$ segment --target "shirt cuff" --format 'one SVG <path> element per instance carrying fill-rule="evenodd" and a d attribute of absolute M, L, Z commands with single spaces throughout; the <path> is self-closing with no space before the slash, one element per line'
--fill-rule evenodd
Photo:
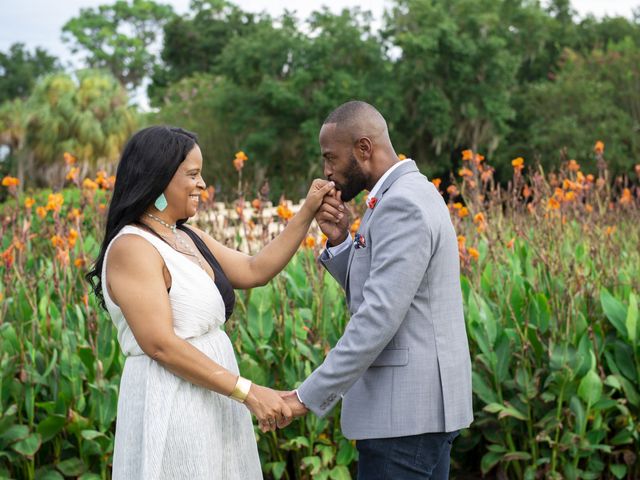
<path fill-rule="evenodd" d="M 351 236 L 347 235 L 346 239 L 340 244 L 336 246 L 327 247 L 326 249 L 330 258 L 331 258 L 341 253 L 345 250 L 351 246 L 352 240 Z"/>
<path fill-rule="evenodd" d="M 301 399 L 299 393 L 297 389 L 295 389 L 294 392 L 296 394 L 296 398 L 297 397 L 299 402 L 303 405 L 304 405 L 304 403 Z"/>

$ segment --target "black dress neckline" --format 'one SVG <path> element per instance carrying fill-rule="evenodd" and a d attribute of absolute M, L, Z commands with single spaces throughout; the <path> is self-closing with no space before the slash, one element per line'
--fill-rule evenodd
<path fill-rule="evenodd" d="M 214 272 L 215 278 L 214 282 L 222 297 L 225 305 L 225 318 L 228 320 L 233 312 L 236 300 L 235 296 L 235 292 L 230 282 L 224 272 L 221 266 L 211 251 L 198 234 L 183 224 L 177 226 L 177 228 L 186 233 L 192 240 L 202 255 L 208 263 Z"/>

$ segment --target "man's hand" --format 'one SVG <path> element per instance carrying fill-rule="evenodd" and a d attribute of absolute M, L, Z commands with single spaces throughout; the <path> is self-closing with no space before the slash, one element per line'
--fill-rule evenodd
<path fill-rule="evenodd" d="M 331 246 L 336 246 L 345 241 L 349 233 L 349 225 L 350 221 L 348 209 L 346 205 L 341 199 L 341 191 L 336 191 L 335 195 L 325 195 L 322 204 L 316 214 L 315 218 L 322 232 L 326 235 Z"/>
<path fill-rule="evenodd" d="M 307 414 L 309 411 L 299 400 L 297 395 L 295 391 L 281 391 L 277 393 L 279 393 L 281 397 L 289 407 L 291 410 L 293 417 L 300 417 Z"/>

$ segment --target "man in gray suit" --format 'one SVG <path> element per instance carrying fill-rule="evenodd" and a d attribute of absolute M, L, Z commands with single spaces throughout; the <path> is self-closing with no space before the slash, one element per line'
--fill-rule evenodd
<path fill-rule="evenodd" d="M 412 160 L 399 161 L 390 140 L 385 120 L 375 108 L 365 102 L 353 101 L 340 106 L 325 120 L 319 135 L 325 176 L 336 183 L 336 195 L 327 198 L 315 218 L 329 240 L 320 260 L 330 273 L 344 287 L 351 317 L 342 336 L 323 362 L 288 399 L 299 415 L 309 410 L 323 417 L 342 399 L 342 429 L 345 436 L 355 440 L 359 453 L 358 476 L 360 480 L 383 479 L 448 479 L 451 443 L 461 429 L 468 427 L 473 420 L 470 357 L 463 315 L 457 239 L 447 208 L 438 190 L 421 174 Z M 366 188 L 369 192 L 368 207 L 354 239 L 350 237 L 347 210 L 344 204 Z"/>

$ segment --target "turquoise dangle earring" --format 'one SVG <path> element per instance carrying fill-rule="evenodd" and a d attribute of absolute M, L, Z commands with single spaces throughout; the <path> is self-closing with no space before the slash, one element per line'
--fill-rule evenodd
<path fill-rule="evenodd" d="M 167 208 L 168 204 L 167 200 L 163 192 L 156 200 L 154 203 L 154 205 L 159 211 L 163 211 Z"/>

